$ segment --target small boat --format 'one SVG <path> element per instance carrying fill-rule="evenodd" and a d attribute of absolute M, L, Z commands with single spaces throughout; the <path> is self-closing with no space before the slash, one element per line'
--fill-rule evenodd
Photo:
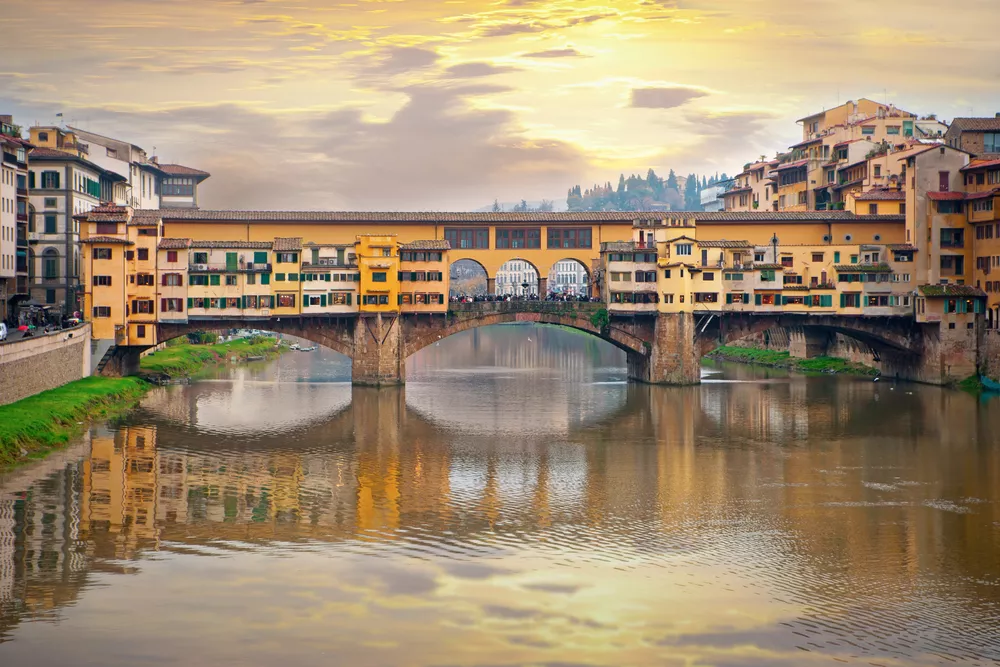
<path fill-rule="evenodd" d="M 294 343 L 292 344 L 291 344 L 289 349 L 297 351 L 301 349 L 300 345 L 298 343 Z"/>
<path fill-rule="evenodd" d="M 980 380 L 984 388 L 989 391 L 994 392 L 1000 392 L 1000 383 L 997 382 L 986 376 L 981 374 L 980 376 Z"/>
<path fill-rule="evenodd" d="M 258 361 L 263 360 L 266 358 L 262 355 L 259 355 L 255 356 L 250 356 L 246 357 L 246 361 Z"/>
<path fill-rule="evenodd" d="M 313 351 L 317 349 L 317 346 L 313 346 L 301 348 L 300 349 L 299 351 L 308 352 Z"/>

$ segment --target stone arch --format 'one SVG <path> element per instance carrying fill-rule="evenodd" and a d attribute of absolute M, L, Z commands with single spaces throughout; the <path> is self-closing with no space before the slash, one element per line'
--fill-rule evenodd
<path fill-rule="evenodd" d="M 495 285 L 495 293 L 499 295 L 507 294 L 520 295 L 526 289 L 529 294 L 534 294 L 540 297 L 544 297 L 545 279 L 547 275 L 543 276 L 535 263 L 521 256 L 515 256 L 507 259 L 497 268 L 497 274 L 493 276 Z M 524 274 L 521 281 L 517 281 L 504 270 L 511 262 L 524 262 L 529 268 L 524 270 Z M 534 271 L 535 281 L 528 279 L 530 271 Z M 512 273 L 521 269 L 512 268 L 507 270 Z M 524 282 L 528 284 L 528 288 L 523 287 Z M 508 282 L 508 277 L 515 282 Z"/>
<path fill-rule="evenodd" d="M 232 329 L 262 329 L 305 339 L 351 358 L 354 356 L 354 344 L 355 318 L 329 317 L 314 317 L 312 318 L 278 318 L 267 320 L 240 320 L 236 319 L 216 320 L 199 320 L 174 324 L 161 322 L 158 326 L 158 342 L 162 343 L 177 337 L 200 331 L 222 334 Z"/>
<path fill-rule="evenodd" d="M 464 263 L 468 265 L 475 265 L 481 272 L 485 282 L 484 285 L 485 293 L 492 293 L 492 279 L 489 272 L 481 262 L 472 258 L 463 257 L 452 261 L 449 265 L 449 286 L 450 296 L 459 296 L 465 289 L 457 286 L 459 280 L 464 277 L 457 275 L 457 271 L 462 271 L 465 267 L 459 268 L 455 266 L 460 263 Z"/>
<path fill-rule="evenodd" d="M 564 292 L 576 295 L 585 294 L 590 296 L 592 283 L 591 268 L 579 259 L 574 257 L 564 257 L 553 262 L 547 275 L 547 286 L 549 292 Z M 575 272 L 581 279 L 570 283 L 561 283 L 560 278 L 565 274 L 574 272 L 564 270 L 559 265 L 576 264 L 582 271 Z M 570 284 L 574 285 L 572 290 L 566 290 L 560 289 Z"/>

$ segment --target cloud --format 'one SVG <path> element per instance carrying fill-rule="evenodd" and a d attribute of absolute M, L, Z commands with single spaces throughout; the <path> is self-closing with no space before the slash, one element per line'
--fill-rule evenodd
<path fill-rule="evenodd" d="M 479 35 L 485 37 L 497 37 L 508 36 L 518 34 L 540 32 L 555 26 L 546 23 L 534 22 L 504 22 L 482 26 L 479 31 Z"/>
<path fill-rule="evenodd" d="M 631 97 L 629 106 L 633 108 L 645 108 L 666 109 L 678 107 L 694 99 L 706 96 L 708 93 L 702 90 L 688 87 L 677 86 L 675 87 L 657 87 L 635 88 L 631 89 Z"/>
<path fill-rule="evenodd" d="M 489 76 L 509 72 L 520 71 L 520 68 L 509 66 L 499 66 L 486 62 L 469 62 L 451 66 L 445 70 L 446 78 L 469 78 Z"/>
<path fill-rule="evenodd" d="M 574 48 L 569 47 L 560 49 L 551 49 L 520 54 L 524 58 L 558 58 L 581 57 L 589 57 Z"/>
<path fill-rule="evenodd" d="M 365 57 L 360 68 L 365 74 L 390 77 L 431 67 L 440 59 L 440 55 L 434 50 L 417 47 L 401 46 L 391 46 L 383 49 L 372 56 Z"/>

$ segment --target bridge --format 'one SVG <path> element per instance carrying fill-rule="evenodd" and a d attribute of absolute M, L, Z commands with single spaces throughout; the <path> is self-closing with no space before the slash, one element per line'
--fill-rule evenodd
<path fill-rule="evenodd" d="M 848 338 L 888 376 L 937 384 L 954 379 L 955 374 L 944 365 L 941 346 L 934 343 L 923 326 L 908 318 L 766 313 L 729 313 L 705 310 L 693 313 L 619 313 L 600 302 L 516 300 L 450 303 L 445 315 L 412 313 L 303 316 L 263 318 L 221 318 L 157 324 L 157 340 L 162 342 L 198 331 L 224 333 L 234 328 L 256 328 L 305 339 L 348 356 L 352 361 L 352 383 L 363 386 L 390 386 L 404 384 L 406 358 L 456 333 L 483 326 L 523 322 L 563 326 L 591 334 L 626 352 L 629 379 L 650 384 L 688 385 L 700 382 L 700 358 L 712 349 L 767 331 L 782 330 L 788 333 L 791 356 L 809 358 L 826 354 L 839 334 Z M 101 370 L 104 375 L 128 375 L 138 373 L 139 355 L 149 347 L 120 345 L 110 349 Z"/>

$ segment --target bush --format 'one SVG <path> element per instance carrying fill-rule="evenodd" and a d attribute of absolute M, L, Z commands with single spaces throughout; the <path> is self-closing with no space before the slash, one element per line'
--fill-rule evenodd
<path fill-rule="evenodd" d="M 193 332 L 188 334 L 188 339 L 191 344 L 213 344 L 217 342 L 218 338 L 217 334 L 209 332 Z"/>

